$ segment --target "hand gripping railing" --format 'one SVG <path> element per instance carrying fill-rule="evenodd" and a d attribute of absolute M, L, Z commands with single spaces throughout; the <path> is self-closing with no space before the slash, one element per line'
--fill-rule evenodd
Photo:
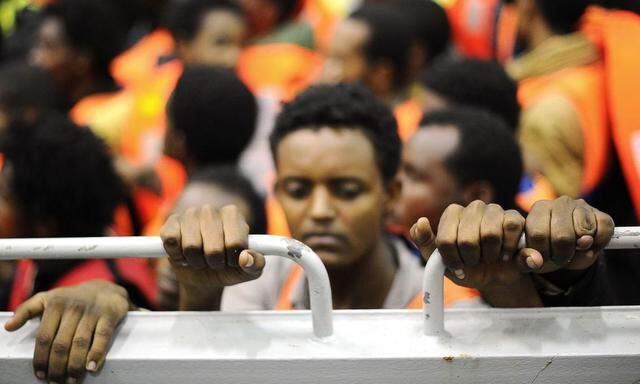
<path fill-rule="evenodd" d="M 97 237 L 95 238 L 45 238 L 23 239 L 0 239 L 0 260 L 37 259 L 91 259 L 114 258 L 157 258 L 167 256 L 159 237 Z M 308 279 L 314 335 L 320 338 L 331 336 L 333 332 L 331 288 L 327 272 L 321 260 L 309 247 L 298 241 L 284 237 L 263 235 L 249 235 L 249 248 L 266 255 L 285 257 L 297 263 L 303 268 Z"/>
<path fill-rule="evenodd" d="M 428 336 L 443 336 L 447 334 L 444 328 L 444 297 L 443 292 L 445 267 L 440 252 L 436 249 L 430 257 L 425 268 L 423 278 L 423 288 L 424 292 L 423 303 L 424 333 Z M 611 240 L 605 249 L 629 249 L 640 248 L 640 227 L 617 227 Z M 519 247 L 523 248 L 527 245 L 524 235 L 520 240 Z"/>

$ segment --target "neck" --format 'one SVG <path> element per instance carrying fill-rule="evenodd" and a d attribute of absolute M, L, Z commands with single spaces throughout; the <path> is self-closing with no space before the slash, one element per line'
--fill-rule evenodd
<path fill-rule="evenodd" d="M 392 245 L 382 235 L 375 247 L 356 264 L 348 268 L 328 270 L 331 283 L 334 309 L 381 309 L 392 285 L 397 267 L 392 250 Z"/>
<path fill-rule="evenodd" d="M 529 51 L 533 50 L 543 44 L 547 40 L 556 34 L 548 27 L 544 21 L 540 20 L 540 21 L 532 23 L 530 32 L 529 32 L 527 40 L 529 46 L 528 49 Z"/>

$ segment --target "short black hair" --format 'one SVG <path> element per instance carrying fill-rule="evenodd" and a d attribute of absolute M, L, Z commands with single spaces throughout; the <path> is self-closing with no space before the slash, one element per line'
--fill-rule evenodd
<path fill-rule="evenodd" d="M 518 144 L 513 133 L 500 118 L 486 111 L 470 108 L 455 107 L 436 111 L 425 116 L 420 125 L 421 129 L 428 129 L 435 126 L 452 126 L 458 130 L 460 139 L 457 147 L 445 161 L 445 165 L 462 186 L 479 181 L 488 182 L 494 189 L 496 203 L 506 208 L 514 208 L 517 194 L 523 173 L 523 160 Z"/>
<path fill-rule="evenodd" d="M 6 63 L 0 67 L 0 107 L 4 108 L 11 118 L 19 118 L 22 113 L 28 108 L 34 108 L 37 112 L 42 112 L 54 109 L 59 98 L 56 97 L 57 89 L 53 79 L 49 73 L 43 69 L 28 64 L 21 61 Z"/>
<path fill-rule="evenodd" d="M 279 12 L 279 18 L 278 20 L 280 23 L 286 21 L 295 17 L 300 12 L 302 8 L 303 2 L 302 0 L 267 0 L 278 8 Z"/>
<path fill-rule="evenodd" d="M 431 60 L 443 54 L 448 50 L 451 39 L 451 28 L 447 14 L 443 7 L 436 2 L 431 0 L 394 0 L 391 4 L 395 5 L 400 10 L 406 13 L 409 18 L 413 21 L 415 39 L 425 46 L 427 50 L 428 59 Z"/>
<path fill-rule="evenodd" d="M 165 18 L 165 24 L 175 39 L 182 41 L 189 41 L 193 39 L 199 31 L 203 19 L 209 12 L 219 10 L 229 11 L 244 19 L 244 14 L 238 4 L 230 0 L 182 0 L 178 1 L 174 1 L 168 8 Z"/>
<path fill-rule="evenodd" d="M 374 4 L 366 3 L 349 16 L 350 19 L 361 21 L 369 28 L 370 32 L 368 39 L 364 47 L 364 53 L 368 61 L 374 64 L 383 61 L 391 63 L 394 68 L 394 83 L 397 88 L 404 85 L 407 75 L 407 66 L 412 42 L 414 36 L 411 19 L 395 8 L 387 4 Z"/>
<path fill-rule="evenodd" d="M 377 165 L 385 182 L 390 182 L 395 176 L 399 167 L 401 152 L 401 145 L 397 129 L 397 123 L 391 110 L 386 106 L 367 88 L 358 84 L 336 84 L 334 85 L 316 85 L 309 88 L 289 103 L 284 105 L 282 112 L 278 116 L 270 139 L 272 152 L 275 160 L 277 152 L 277 146 L 284 137 L 293 132 L 306 128 L 319 129 L 325 126 L 361 130 L 370 141 L 374 149 Z"/>
<path fill-rule="evenodd" d="M 210 166 L 202 169 L 197 172 L 190 178 L 189 183 L 199 183 L 214 184 L 231 193 L 237 195 L 247 203 L 252 215 L 249 225 L 251 229 L 251 233 L 258 234 L 265 234 L 267 231 L 267 223 L 265 207 L 265 202 L 248 179 L 242 173 L 237 167 L 229 166 Z"/>
<path fill-rule="evenodd" d="M 125 200 L 125 187 L 114 169 L 113 162 L 106 144 L 88 129 L 79 127 L 62 115 L 48 114 L 37 123 L 19 126 L 17 124 L 9 126 L 9 137 L 4 146 L 6 164 L 11 166 L 12 171 L 9 178 L 9 189 L 11 197 L 27 230 L 33 230 L 33 226 L 40 223 L 54 224 L 57 236 L 63 237 L 84 236 L 103 236 L 108 226 L 112 224 L 116 207 Z"/>
<path fill-rule="evenodd" d="M 123 50 L 126 36 L 126 29 L 120 21 L 120 15 L 116 8 L 109 1 L 99 0 L 60 0 L 47 5 L 44 9 L 44 18 L 51 17 L 59 19 L 63 26 L 66 37 L 71 46 L 81 51 L 87 52 L 91 56 L 93 68 L 96 75 L 110 78 L 109 67 L 112 60 Z"/>
<path fill-rule="evenodd" d="M 200 166 L 225 163 L 235 163 L 249 143 L 255 131 L 257 116 L 257 103 L 253 94 L 234 72 L 226 68 L 204 65 L 187 65 L 178 81 L 168 104 L 168 113 L 172 129 L 182 133 L 185 137 L 188 155 L 198 162 Z"/>
<path fill-rule="evenodd" d="M 513 132 L 519 126 L 520 106 L 517 95 L 518 87 L 516 82 L 509 76 L 501 65 L 494 61 L 447 57 L 442 57 L 421 75 L 421 83 L 426 87 L 444 98 L 451 103 L 463 106 L 469 106 L 488 110 L 503 118 Z"/>
<path fill-rule="evenodd" d="M 575 32 L 578 28 L 578 24 L 580 19 L 585 12 L 586 9 L 594 0 L 535 0 L 537 6 L 551 30 L 558 34 L 567 34 Z"/>

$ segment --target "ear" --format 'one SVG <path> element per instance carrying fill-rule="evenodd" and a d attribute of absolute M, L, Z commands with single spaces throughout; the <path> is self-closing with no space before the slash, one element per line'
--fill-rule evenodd
<path fill-rule="evenodd" d="M 476 200 L 480 200 L 488 204 L 495 202 L 495 192 L 493 187 L 488 183 L 484 181 L 477 181 L 479 182 L 474 182 L 468 185 L 463 189 L 462 196 L 464 200 L 464 205 L 467 205 Z"/>
<path fill-rule="evenodd" d="M 393 211 L 397 205 L 401 195 L 402 188 L 402 184 L 399 178 L 395 177 L 394 179 L 385 185 L 385 189 L 384 212 L 385 217 L 388 217 Z"/>
<path fill-rule="evenodd" d="M 369 73 L 367 77 L 367 85 L 378 95 L 387 95 L 392 92 L 394 85 L 395 70 L 392 64 L 386 60 L 371 64 Z"/>

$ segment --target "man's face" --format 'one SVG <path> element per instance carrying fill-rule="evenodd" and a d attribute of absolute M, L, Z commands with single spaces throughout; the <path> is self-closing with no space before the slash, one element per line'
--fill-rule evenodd
<path fill-rule="evenodd" d="M 339 129 L 332 127 L 326 127 L 318 130 L 302 129 L 289 134 L 279 143 L 276 154 L 277 176 L 276 195 L 283 208 L 293 237 L 310 246 L 321 258 L 327 267 L 340 268 L 351 266 L 370 253 L 381 237 L 384 212 L 389 197 L 375 159 L 373 146 L 362 131 L 357 129 Z"/>
<path fill-rule="evenodd" d="M 67 40 L 62 23 L 57 18 L 51 17 L 47 17 L 41 24 L 37 33 L 36 42 L 30 53 L 30 58 L 33 64 L 42 68 L 51 74 L 58 85 L 66 89 L 71 83 L 76 74 L 74 72 L 78 69 L 76 61 L 78 52 L 72 48 Z"/>
<path fill-rule="evenodd" d="M 419 130 L 413 135 L 404 148 L 400 176 L 402 184 L 401 198 L 395 209 L 393 217 L 393 222 L 409 228 L 421 217 L 427 217 L 435 231 L 441 215 L 449 204 L 461 201 L 461 193 L 460 188 L 455 178 L 446 167 L 444 163 L 447 158 L 457 147 L 459 140 L 459 131 L 453 127 L 443 126 Z"/>
<path fill-rule="evenodd" d="M 339 23 L 331 40 L 328 46 L 325 54 L 326 58 L 322 70 L 320 81 L 329 83 L 350 82 L 364 81 L 367 76 L 368 66 L 366 58 L 364 54 L 364 47 L 369 35 L 369 29 L 366 24 L 360 21 L 352 19 L 346 19 Z"/>
<path fill-rule="evenodd" d="M 192 41 L 179 43 L 178 50 L 182 60 L 186 63 L 191 64 L 218 65 L 230 68 L 234 68 L 236 65 L 247 35 L 247 26 L 241 17 L 232 12 L 224 10 L 215 10 L 207 13 L 202 19 L 200 27 Z"/>

